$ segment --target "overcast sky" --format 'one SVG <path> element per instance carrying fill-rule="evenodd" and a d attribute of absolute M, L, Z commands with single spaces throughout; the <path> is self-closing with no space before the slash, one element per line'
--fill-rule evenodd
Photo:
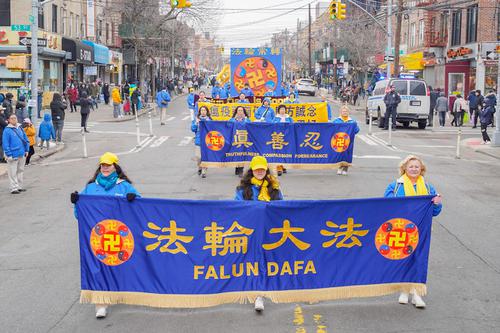
<path fill-rule="evenodd" d="M 308 18 L 308 4 L 312 0 L 247 0 L 243 1 L 237 0 L 221 0 L 222 8 L 221 6 L 222 18 L 218 20 L 219 24 L 215 34 L 218 42 L 222 42 L 225 47 L 226 55 L 231 47 L 257 47 L 271 40 L 272 34 L 287 28 L 291 31 L 296 31 L 297 23 L 297 18 L 305 22 Z M 316 4 L 319 1 L 314 1 L 311 5 L 312 20 L 314 20 Z M 322 7 L 328 6 L 328 1 L 320 1 Z"/>

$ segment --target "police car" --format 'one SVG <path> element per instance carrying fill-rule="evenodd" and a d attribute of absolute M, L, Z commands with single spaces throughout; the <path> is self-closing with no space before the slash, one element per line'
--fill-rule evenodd
<path fill-rule="evenodd" d="M 384 102 L 384 97 L 390 86 L 394 85 L 396 92 L 401 96 L 401 102 L 397 108 L 397 116 L 396 121 L 400 123 L 405 127 L 409 127 L 410 123 L 414 122 L 418 124 L 418 128 L 425 129 L 429 118 L 430 98 L 430 93 L 425 80 L 403 77 L 382 80 L 377 82 L 372 95 L 368 98 L 366 110 L 366 124 L 369 124 L 370 110 L 372 115 L 372 120 L 378 120 L 379 127 L 383 127 L 383 119 L 386 109 Z"/>

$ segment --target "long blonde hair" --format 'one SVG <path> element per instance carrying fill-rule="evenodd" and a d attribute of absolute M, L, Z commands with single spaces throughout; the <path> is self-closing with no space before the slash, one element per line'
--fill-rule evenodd
<path fill-rule="evenodd" d="M 400 176 L 403 176 L 405 173 L 406 168 L 409 162 L 415 160 L 420 162 L 421 166 L 421 175 L 424 176 L 426 172 L 426 166 L 421 158 L 414 155 L 409 155 L 401 161 L 399 165 L 399 172 Z"/>

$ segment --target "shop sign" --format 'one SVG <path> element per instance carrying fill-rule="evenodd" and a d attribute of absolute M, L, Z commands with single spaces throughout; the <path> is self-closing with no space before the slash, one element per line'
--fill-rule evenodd
<path fill-rule="evenodd" d="M 0 30 L 0 44 L 7 44 L 9 43 L 9 39 L 7 35 L 7 32 L 4 30 Z"/>
<path fill-rule="evenodd" d="M 84 49 L 80 49 L 79 61 L 80 60 L 88 62 L 92 62 L 92 52 L 88 50 Z M 88 74 L 91 75 L 95 75 L 93 74 Z"/>
<path fill-rule="evenodd" d="M 449 49 L 447 53 L 447 56 L 449 59 L 464 58 L 469 55 L 471 55 L 473 54 L 473 50 L 470 48 L 464 47 L 460 47 L 456 49 Z"/>
<path fill-rule="evenodd" d="M 97 66 L 85 66 L 84 69 L 84 75 L 91 76 L 96 76 L 97 74 Z"/>

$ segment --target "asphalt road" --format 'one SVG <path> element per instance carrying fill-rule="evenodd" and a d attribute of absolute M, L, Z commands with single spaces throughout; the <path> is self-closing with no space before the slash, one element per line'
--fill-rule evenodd
<path fill-rule="evenodd" d="M 498 332 L 500 325 L 500 258 L 498 254 L 500 233 L 498 228 L 500 175 L 500 163 L 498 159 L 465 149 L 461 160 L 454 159 L 456 137 L 454 132 L 410 129 L 399 129 L 393 133 L 392 146 L 387 146 L 388 134 L 374 127 L 374 136 L 368 136 L 363 113 L 358 111 L 353 114 L 361 126 L 360 136 L 356 139 L 354 165 L 347 176 L 337 176 L 335 171 L 292 170 L 280 180 L 286 197 L 292 199 L 325 199 L 381 196 L 387 184 L 396 178 L 398 161 L 410 152 L 422 155 L 428 167 L 428 179 L 444 197 L 444 212 L 434 220 L 428 280 L 427 308 L 419 311 L 410 305 L 402 306 L 397 303 L 397 295 L 311 304 L 267 304 L 263 315 L 256 315 L 252 305 L 233 304 L 204 309 L 159 309 L 119 305 L 113 306 L 105 320 L 96 320 L 93 306 L 79 304 L 80 279 L 77 228 L 69 198 L 70 191 L 82 189 L 97 167 L 97 157 L 105 151 L 119 152 L 122 166 L 138 190 L 146 197 L 201 199 L 232 199 L 238 181 L 232 169 L 209 169 L 207 179 L 199 179 L 193 159 L 194 148 L 184 98 L 171 103 L 167 126 L 159 126 L 158 117 L 153 118 L 154 137 L 149 138 L 148 117 L 140 117 L 142 147 L 136 148 L 135 122 L 113 123 L 92 122 L 87 139 L 89 158 L 83 159 L 76 115 L 69 115 L 64 136 L 67 149 L 28 168 L 25 174 L 27 192 L 17 196 L 9 195 L 7 178 L 0 178 L 0 200 L 2 207 L 0 230 L 0 332 L 295 332 L 349 332 Z M 465 130 L 464 138 L 479 136 L 479 131 Z"/>

